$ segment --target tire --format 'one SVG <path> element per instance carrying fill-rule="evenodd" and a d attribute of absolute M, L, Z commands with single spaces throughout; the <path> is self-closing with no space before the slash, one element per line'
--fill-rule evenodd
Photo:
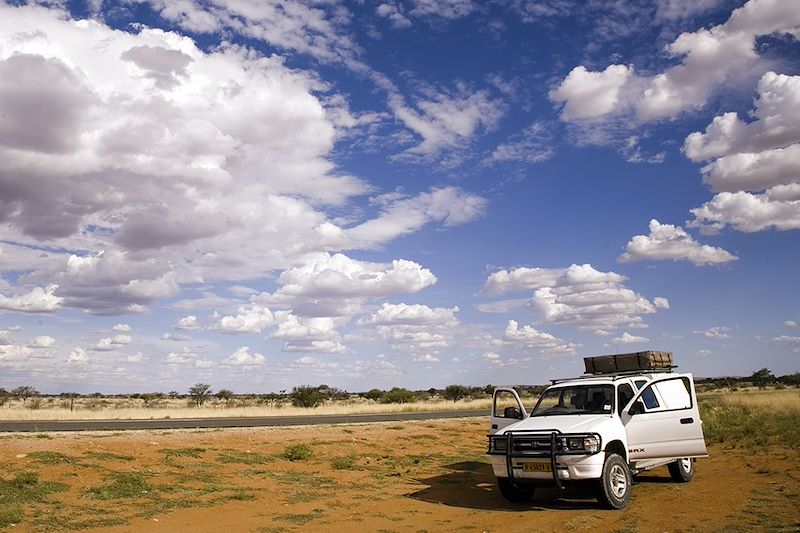
<path fill-rule="evenodd" d="M 499 491 L 508 501 L 515 503 L 524 503 L 529 502 L 532 498 L 535 490 L 534 486 L 518 485 L 513 484 L 508 478 L 502 477 L 497 477 L 497 483 Z"/>
<path fill-rule="evenodd" d="M 668 465 L 669 472 L 673 482 L 684 483 L 691 481 L 694 476 L 694 460 L 690 458 L 682 458 Z"/>
<path fill-rule="evenodd" d="M 611 453 L 607 455 L 603 466 L 602 475 L 597 484 L 597 499 L 600 504 L 609 509 L 621 509 L 627 506 L 631 497 L 632 487 L 632 476 L 629 467 L 622 457 L 617 454 Z"/>

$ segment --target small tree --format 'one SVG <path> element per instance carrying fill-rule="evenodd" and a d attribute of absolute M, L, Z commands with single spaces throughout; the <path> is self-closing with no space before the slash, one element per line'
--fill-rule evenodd
<path fill-rule="evenodd" d="M 398 388 L 396 387 L 385 393 L 381 401 L 383 403 L 397 403 L 401 404 L 413 402 L 416 398 L 416 395 L 412 392 L 404 388 Z"/>
<path fill-rule="evenodd" d="M 212 393 L 210 384 L 198 383 L 193 386 L 189 388 L 189 395 L 193 403 L 198 407 L 202 406 Z"/>
<path fill-rule="evenodd" d="M 290 395 L 293 405 L 300 407 L 309 408 L 315 407 L 323 402 L 324 398 L 318 387 L 313 387 L 306 385 L 304 386 L 294 387 Z"/>
<path fill-rule="evenodd" d="M 7 391 L 3 388 L 0 387 L 0 406 L 4 405 L 8 399 L 9 395 L 8 391 Z"/>
<path fill-rule="evenodd" d="M 221 400 L 223 400 L 227 403 L 229 403 L 231 399 L 233 399 L 234 395 L 233 391 L 226 389 L 221 389 L 216 393 L 216 397 Z"/>
<path fill-rule="evenodd" d="M 371 389 L 371 390 L 364 394 L 364 397 L 371 400 L 376 401 L 380 401 L 384 394 L 385 393 L 381 390 L 376 388 Z"/>
<path fill-rule="evenodd" d="M 753 373 L 750 380 L 754 385 L 764 389 L 767 385 L 775 382 L 776 378 L 769 369 L 765 367 Z"/>
<path fill-rule="evenodd" d="M 455 402 L 466 397 L 469 391 L 467 387 L 460 385 L 448 385 L 444 390 L 443 395 L 445 399 L 451 400 Z"/>
<path fill-rule="evenodd" d="M 22 400 L 23 405 L 28 398 L 39 395 L 39 391 L 33 387 L 29 386 L 21 386 L 12 390 L 11 394 L 15 397 Z"/>

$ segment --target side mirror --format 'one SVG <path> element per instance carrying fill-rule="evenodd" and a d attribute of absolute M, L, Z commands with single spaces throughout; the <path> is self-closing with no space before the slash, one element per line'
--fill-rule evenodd
<path fill-rule="evenodd" d="M 644 405 L 641 400 L 637 400 L 631 407 L 628 412 L 628 414 L 632 416 L 634 415 L 641 414 L 645 413 Z"/>
<path fill-rule="evenodd" d="M 517 407 L 505 407 L 503 417 L 508 418 L 523 419 L 522 415 L 520 411 Z"/>

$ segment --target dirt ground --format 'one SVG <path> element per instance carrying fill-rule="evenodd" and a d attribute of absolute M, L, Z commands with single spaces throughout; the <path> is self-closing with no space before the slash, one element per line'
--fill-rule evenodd
<path fill-rule="evenodd" d="M 185 430 L 106 433 L 0 435 L 0 476 L 7 487 L 26 484 L 36 497 L 19 505 L 23 518 L 16 524 L 6 523 L 5 531 L 76 530 L 114 532 L 208 532 L 229 531 L 280 532 L 309 531 L 428 532 L 448 531 L 511 532 L 548 531 L 800 531 L 800 452 L 783 447 L 759 451 L 710 447 L 711 457 L 698 462 L 695 480 L 688 484 L 671 484 L 666 467 L 644 474 L 636 481 L 630 506 L 622 511 L 601 510 L 589 494 L 540 490 L 529 505 L 509 505 L 497 491 L 485 451 L 486 419 L 453 420 L 309 427 L 189 431 Z M 290 460 L 284 457 L 288 445 L 310 444 L 312 457 Z M 308 448 L 293 450 L 298 457 Z"/>

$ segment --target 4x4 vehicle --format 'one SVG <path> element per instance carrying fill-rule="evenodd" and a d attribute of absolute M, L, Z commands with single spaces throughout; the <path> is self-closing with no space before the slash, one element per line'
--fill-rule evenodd
<path fill-rule="evenodd" d="M 625 507 L 630 499 L 633 476 L 643 471 L 666 465 L 674 481 L 687 482 L 693 478 L 695 458 L 707 456 L 692 374 L 673 372 L 671 352 L 646 351 L 629 354 L 584 358 L 587 375 L 575 379 L 556 380 L 543 392 L 534 408 L 528 414 L 514 388 L 498 387 L 494 392 L 488 451 L 500 493 L 511 502 L 524 502 L 532 497 L 536 486 L 553 485 L 560 487 L 575 483 L 594 483 L 598 502 L 615 510 Z"/>

